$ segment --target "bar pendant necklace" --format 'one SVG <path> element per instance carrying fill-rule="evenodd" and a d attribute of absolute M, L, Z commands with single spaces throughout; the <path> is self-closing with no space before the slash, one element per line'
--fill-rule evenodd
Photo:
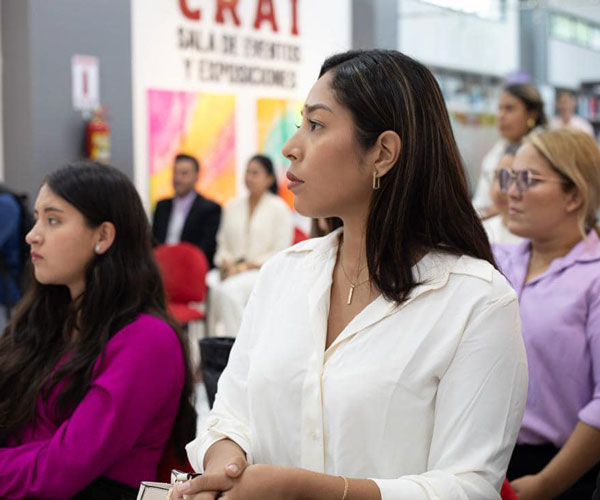
<path fill-rule="evenodd" d="M 370 281 L 368 277 L 364 280 L 360 282 L 353 282 L 349 277 L 346 271 L 343 263 L 343 259 L 341 255 L 341 249 L 342 245 L 340 243 L 340 247 L 338 251 L 340 254 L 340 260 L 341 266 L 343 273 L 347 280 L 350 284 L 347 301 L 347 305 L 351 305 L 355 288 L 356 288 Z M 357 275 L 357 280 L 360 275 L 362 271 L 366 266 L 359 269 Z M 361 237 L 361 247 L 362 245 L 362 235 Z M 360 260 L 360 253 L 359 258 Z"/>

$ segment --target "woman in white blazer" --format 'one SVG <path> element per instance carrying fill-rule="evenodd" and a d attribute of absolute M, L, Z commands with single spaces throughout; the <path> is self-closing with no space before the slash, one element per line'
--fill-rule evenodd
<path fill-rule="evenodd" d="M 293 241 L 294 229 L 292 215 L 286 204 L 277 194 L 277 183 L 272 162 L 266 155 L 255 155 L 248 162 L 245 175 L 246 193 L 234 199 L 225 207 L 217 235 L 217 249 L 214 259 L 217 268 L 207 275 L 207 282 L 209 289 L 208 323 L 209 333 L 236 337 L 240 326 L 243 310 L 256 280 L 260 267 L 273 255 L 291 245 Z"/>
<path fill-rule="evenodd" d="M 192 466 L 205 474 L 175 487 L 171 498 L 202 500 L 223 499 L 416 500 L 497 500 L 524 411 L 527 375 L 516 294 L 495 267 L 486 234 L 468 197 L 467 183 L 441 91 L 428 68 L 396 51 L 350 51 L 327 58 L 304 104 L 302 124 L 282 150 L 290 162 L 288 178 L 298 212 L 309 217 L 339 217 L 344 225 L 323 238 L 312 238 L 282 252 L 262 266 L 227 366 L 219 382 L 218 393 L 207 426 L 187 448 Z"/>
<path fill-rule="evenodd" d="M 495 216 L 498 212 L 490 196 L 490 189 L 495 171 L 506 149 L 512 146 L 518 146 L 528 134 L 543 131 L 547 124 L 547 120 L 544 110 L 544 102 L 537 88 L 529 84 L 510 84 L 505 86 L 499 100 L 498 107 L 498 130 L 501 137 L 483 158 L 478 182 L 473 197 L 473 204 L 483 218 Z"/>

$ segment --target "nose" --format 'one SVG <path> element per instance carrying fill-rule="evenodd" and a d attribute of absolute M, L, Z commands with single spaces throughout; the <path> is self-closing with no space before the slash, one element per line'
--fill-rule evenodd
<path fill-rule="evenodd" d="M 40 236 L 37 230 L 37 225 L 38 223 L 36 222 L 30 231 L 26 234 L 25 239 L 26 243 L 31 246 L 31 245 L 39 243 L 40 239 Z"/>
<path fill-rule="evenodd" d="M 300 158 L 300 151 L 299 147 L 297 143 L 298 142 L 297 138 L 298 130 L 293 136 L 288 139 L 282 148 L 282 153 L 284 157 L 293 162 Z"/>
<path fill-rule="evenodd" d="M 513 177 L 510 182 L 509 186 L 506 192 L 508 198 L 517 199 L 518 199 L 522 198 L 522 194 L 518 189 L 516 180 Z"/>

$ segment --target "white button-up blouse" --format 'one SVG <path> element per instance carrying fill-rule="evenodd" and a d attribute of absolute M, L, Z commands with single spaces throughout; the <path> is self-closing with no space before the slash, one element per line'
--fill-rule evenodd
<path fill-rule="evenodd" d="M 340 230 L 323 238 L 307 240 L 277 255 L 264 265 L 244 315 L 243 323 L 220 383 L 206 431 L 186 447 L 194 469 L 202 471 L 203 457 L 210 445 L 227 436 L 245 450 L 249 462 L 297 467 L 330 474 L 375 480 L 383 499 L 499 500 L 499 491 L 519 428 L 526 398 L 527 370 L 516 295 L 502 275 L 485 261 L 430 251 L 412 270 L 420 283 L 400 307 L 380 296 L 359 313 L 325 351 L 330 292 Z"/>

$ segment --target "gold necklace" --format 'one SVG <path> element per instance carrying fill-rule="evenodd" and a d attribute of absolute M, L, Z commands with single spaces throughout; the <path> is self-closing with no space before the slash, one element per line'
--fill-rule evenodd
<path fill-rule="evenodd" d="M 341 254 L 341 244 L 340 246 L 340 261 L 343 273 L 350 284 L 350 286 L 347 301 L 347 305 L 351 305 L 353 297 L 354 289 L 368 282 L 369 280 L 369 276 L 364 280 L 360 282 L 353 282 L 349 277 L 345 269 L 343 262 L 343 258 Z M 363 269 L 365 269 L 366 265 L 359 269 L 357 275 L 357 280 L 360 275 Z M 361 237 L 361 251 L 362 249 L 362 235 Z M 360 260 L 360 251 L 359 253 L 359 262 Z"/>

